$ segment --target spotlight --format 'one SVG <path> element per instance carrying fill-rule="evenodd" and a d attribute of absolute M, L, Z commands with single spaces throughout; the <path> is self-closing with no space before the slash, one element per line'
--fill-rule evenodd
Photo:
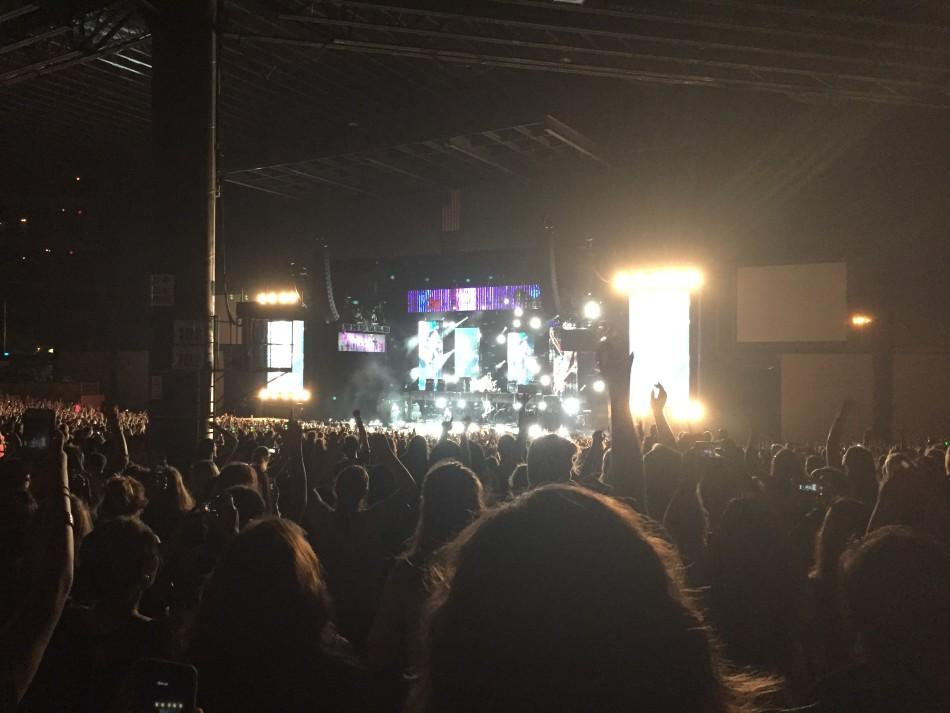
<path fill-rule="evenodd" d="M 541 412 L 547 411 L 548 407 L 548 406 L 547 402 L 542 400 L 538 403 L 537 407 L 538 411 L 543 411 Z"/>
<path fill-rule="evenodd" d="M 510 299 L 506 297 L 506 298 L 503 299 L 503 305 L 505 305 L 506 306 L 510 304 Z"/>
<path fill-rule="evenodd" d="M 495 340 L 497 344 L 502 345 L 506 344 L 506 335 L 503 333 L 499 333 L 501 334 L 498 334 Z"/>
<path fill-rule="evenodd" d="M 270 391 L 266 388 L 262 388 L 258 393 L 258 398 L 261 400 L 270 400 Z"/>
<path fill-rule="evenodd" d="M 545 374 L 540 376 L 539 381 L 541 385 L 546 387 L 551 385 L 552 380 L 551 375 Z"/>
<path fill-rule="evenodd" d="M 602 393 L 606 390 L 606 385 L 604 381 L 599 379 L 594 381 L 592 385 L 593 390 L 597 393 Z"/>
<path fill-rule="evenodd" d="M 543 435 L 543 430 L 539 424 L 531 424 L 528 429 L 528 435 L 529 439 L 536 439 Z"/>
<path fill-rule="evenodd" d="M 699 288 L 703 283 L 703 274 L 695 268 L 664 268 L 639 271 L 634 273 L 620 272 L 615 275 L 612 281 L 612 285 L 615 290 L 622 293 L 627 293 L 633 289 L 646 290 L 663 290 L 670 289 L 692 291 Z"/>
<path fill-rule="evenodd" d="M 445 409 L 447 405 L 447 400 L 443 397 L 439 397 L 435 399 L 435 404 L 436 408 L 441 409 Z"/>
<path fill-rule="evenodd" d="M 308 402 L 311 398 L 311 392 L 307 389 L 302 389 L 298 394 L 298 401 L 304 402 Z"/>
<path fill-rule="evenodd" d="M 701 422 L 705 419 L 706 414 L 706 410 L 703 404 L 696 400 L 691 399 L 683 403 L 673 409 L 673 416 L 679 420 L 692 423 Z"/>
<path fill-rule="evenodd" d="M 852 326 L 860 329 L 868 326 L 873 323 L 873 318 L 869 315 L 861 313 L 856 313 L 851 316 L 850 321 Z"/>
<path fill-rule="evenodd" d="M 537 330 L 541 328 L 542 324 L 542 320 L 536 316 L 532 316 L 529 321 L 529 325 L 532 329 Z"/>
<path fill-rule="evenodd" d="M 580 403 L 578 399 L 574 397 L 570 397 L 563 400 L 562 404 L 562 408 L 565 414 L 570 416 L 574 416 L 578 414 L 580 410 Z"/>
<path fill-rule="evenodd" d="M 515 411 L 519 411 L 522 409 L 523 405 L 520 401 L 516 401 L 513 403 L 513 407 Z"/>
<path fill-rule="evenodd" d="M 467 407 L 467 401 L 463 399 L 461 399 L 457 401 L 457 405 L 458 407 L 463 409 Z"/>
<path fill-rule="evenodd" d="M 519 319 L 514 319 L 512 322 L 512 327 L 515 329 L 520 329 L 522 325 L 521 320 Z"/>
<path fill-rule="evenodd" d="M 596 320 L 601 317 L 602 311 L 600 303 L 594 300 L 590 300 L 583 305 L 583 315 L 586 320 Z"/>
<path fill-rule="evenodd" d="M 263 292 L 257 294 L 256 299 L 257 302 L 262 305 L 267 303 L 267 294 Z"/>
<path fill-rule="evenodd" d="M 523 308 L 519 306 L 514 309 L 513 313 L 515 317 L 519 317 L 523 316 L 524 312 Z"/>

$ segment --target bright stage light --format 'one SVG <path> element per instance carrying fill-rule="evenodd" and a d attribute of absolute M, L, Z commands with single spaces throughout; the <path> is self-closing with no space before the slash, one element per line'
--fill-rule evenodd
<path fill-rule="evenodd" d="M 312 396 L 311 391 L 307 389 L 291 390 L 283 390 L 268 388 L 266 387 L 259 390 L 257 396 L 262 401 L 280 401 L 300 403 L 308 402 Z"/>
<path fill-rule="evenodd" d="M 580 410 L 580 400 L 574 397 L 568 397 L 563 400 L 562 404 L 562 408 L 565 414 L 571 416 L 577 415 Z"/>
<path fill-rule="evenodd" d="M 262 388 L 258 393 L 258 398 L 261 400 L 269 400 L 270 396 L 270 392 L 267 388 Z"/>
<path fill-rule="evenodd" d="M 529 439 L 536 439 L 542 436 L 544 432 L 542 428 L 539 424 L 531 424 L 528 429 L 528 435 Z"/>
<path fill-rule="evenodd" d="M 278 304 L 287 305 L 297 304 L 299 301 L 299 295 L 293 291 L 286 291 L 276 292 L 273 291 L 269 292 L 261 292 L 256 295 L 256 301 L 262 305 L 274 305 Z"/>
<path fill-rule="evenodd" d="M 547 411 L 548 407 L 548 405 L 546 401 L 543 400 L 538 403 L 537 407 L 538 411 L 543 411 L 541 412 Z"/>
<path fill-rule="evenodd" d="M 673 408 L 672 413 L 674 420 L 687 422 L 694 425 L 703 421 L 706 416 L 706 410 L 704 405 L 697 400 L 689 399 L 685 403 Z"/>
<path fill-rule="evenodd" d="M 662 269 L 644 270 L 632 272 L 620 272 L 615 275 L 612 281 L 613 289 L 621 293 L 628 293 L 634 290 L 670 290 L 692 292 L 703 285 L 703 274 L 696 268 L 662 268 Z"/>
<path fill-rule="evenodd" d="M 631 375 L 630 407 L 633 414 L 644 417 L 650 413 L 650 396 L 656 383 L 662 383 L 669 394 L 668 406 L 672 415 L 689 413 L 691 361 L 690 330 L 691 293 L 701 282 L 701 274 L 695 269 L 671 269 L 647 270 L 629 274 L 628 286 L 629 316 L 629 350 L 636 355 L 636 365 Z"/>
<path fill-rule="evenodd" d="M 552 380 L 551 375 L 545 374 L 540 376 L 539 381 L 541 385 L 546 387 L 551 385 Z"/>
<path fill-rule="evenodd" d="M 542 320 L 536 316 L 530 317 L 529 324 L 530 328 L 537 330 L 541 328 L 542 324 Z"/>
<path fill-rule="evenodd" d="M 512 327 L 515 329 L 520 329 L 522 325 L 522 323 L 520 319 L 514 319 L 512 322 Z"/>
<path fill-rule="evenodd" d="M 468 433 L 472 433 L 476 432 L 480 429 L 479 428 L 478 424 L 474 423 L 470 423 L 468 426 L 467 431 Z"/>
<path fill-rule="evenodd" d="M 458 407 L 463 409 L 467 407 L 467 401 L 463 399 L 461 399 L 457 401 L 457 405 Z"/>
<path fill-rule="evenodd" d="M 497 335 L 495 340 L 497 344 L 502 345 L 506 344 L 507 339 L 505 333 L 501 333 Z"/>
<path fill-rule="evenodd" d="M 523 406 L 521 402 L 516 400 L 513 404 L 513 408 L 516 412 L 521 410 Z"/>
<path fill-rule="evenodd" d="M 437 397 L 434 402 L 437 409 L 445 409 L 447 406 L 447 399 L 443 397 Z"/>
<path fill-rule="evenodd" d="M 852 326 L 860 329 L 868 326 L 873 323 L 873 318 L 869 315 L 861 313 L 856 313 L 851 316 L 850 321 Z"/>
<path fill-rule="evenodd" d="M 513 313 L 515 317 L 519 317 L 523 316 L 524 312 L 523 308 L 519 306 L 514 309 Z"/>
<path fill-rule="evenodd" d="M 600 318 L 602 313 L 602 309 L 600 303 L 594 300 L 590 300 L 583 305 L 583 315 L 586 320 L 596 320 Z"/>
<path fill-rule="evenodd" d="M 606 385 L 603 380 L 597 379 L 599 380 L 594 381 L 592 385 L 593 390 L 597 393 L 603 393 L 606 389 Z"/>

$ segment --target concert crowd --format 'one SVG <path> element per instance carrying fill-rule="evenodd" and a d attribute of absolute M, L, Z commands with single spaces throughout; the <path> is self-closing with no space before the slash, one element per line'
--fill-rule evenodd
<path fill-rule="evenodd" d="M 724 431 L 674 434 L 664 416 L 666 395 L 661 386 L 652 393 L 652 420 L 635 425 L 627 402 L 633 359 L 608 342 L 599 357 L 611 404 L 610 431 L 568 438 L 551 433 L 529 440 L 525 417 L 512 434 L 479 427 L 434 437 L 364 424 L 355 411 L 353 423 L 307 423 L 222 416 L 185 470 L 147 456 L 147 414 L 0 397 L 0 711 L 46 712 L 135 711 L 134 672 L 142 659 L 160 659 L 194 666 L 198 708 L 205 713 L 323 712 L 506 713 L 643 712 L 658 713 L 933 713 L 950 711 L 950 462 L 946 442 L 874 445 L 847 442 L 849 406 L 843 403 L 823 444 L 782 444 L 763 441 L 754 427 L 740 439 Z M 56 429 L 45 449 L 31 448 L 24 438 L 25 413 L 34 408 L 55 410 Z"/>

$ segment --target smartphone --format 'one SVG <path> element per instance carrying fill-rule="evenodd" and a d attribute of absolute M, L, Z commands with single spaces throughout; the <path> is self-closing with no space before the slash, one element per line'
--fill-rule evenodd
<path fill-rule="evenodd" d="M 23 428 L 23 443 L 27 449 L 38 451 L 47 450 L 51 445 L 56 426 L 54 411 L 47 409 L 31 409 L 25 411 L 22 418 Z"/>
<path fill-rule="evenodd" d="M 816 494 L 820 492 L 819 484 L 815 483 L 805 483 L 799 485 L 800 492 L 814 493 Z"/>
<path fill-rule="evenodd" d="M 720 457 L 720 455 L 716 449 L 716 445 L 712 444 L 707 444 L 700 447 L 700 452 L 702 456 L 712 458 Z"/>
<path fill-rule="evenodd" d="M 196 706 L 197 684 L 197 672 L 194 666 L 157 659 L 141 659 L 133 664 L 132 673 L 135 695 L 135 713 L 193 713 Z"/>

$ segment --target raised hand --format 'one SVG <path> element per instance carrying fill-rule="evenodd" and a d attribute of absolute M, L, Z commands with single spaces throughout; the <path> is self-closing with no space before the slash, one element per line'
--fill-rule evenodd
<path fill-rule="evenodd" d="M 650 404 L 653 411 L 661 410 L 665 407 L 668 398 L 667 393 L 661 383 L 658 382 L 654 385 L 655 393 L 651 391 L 650 400 Z"/>

